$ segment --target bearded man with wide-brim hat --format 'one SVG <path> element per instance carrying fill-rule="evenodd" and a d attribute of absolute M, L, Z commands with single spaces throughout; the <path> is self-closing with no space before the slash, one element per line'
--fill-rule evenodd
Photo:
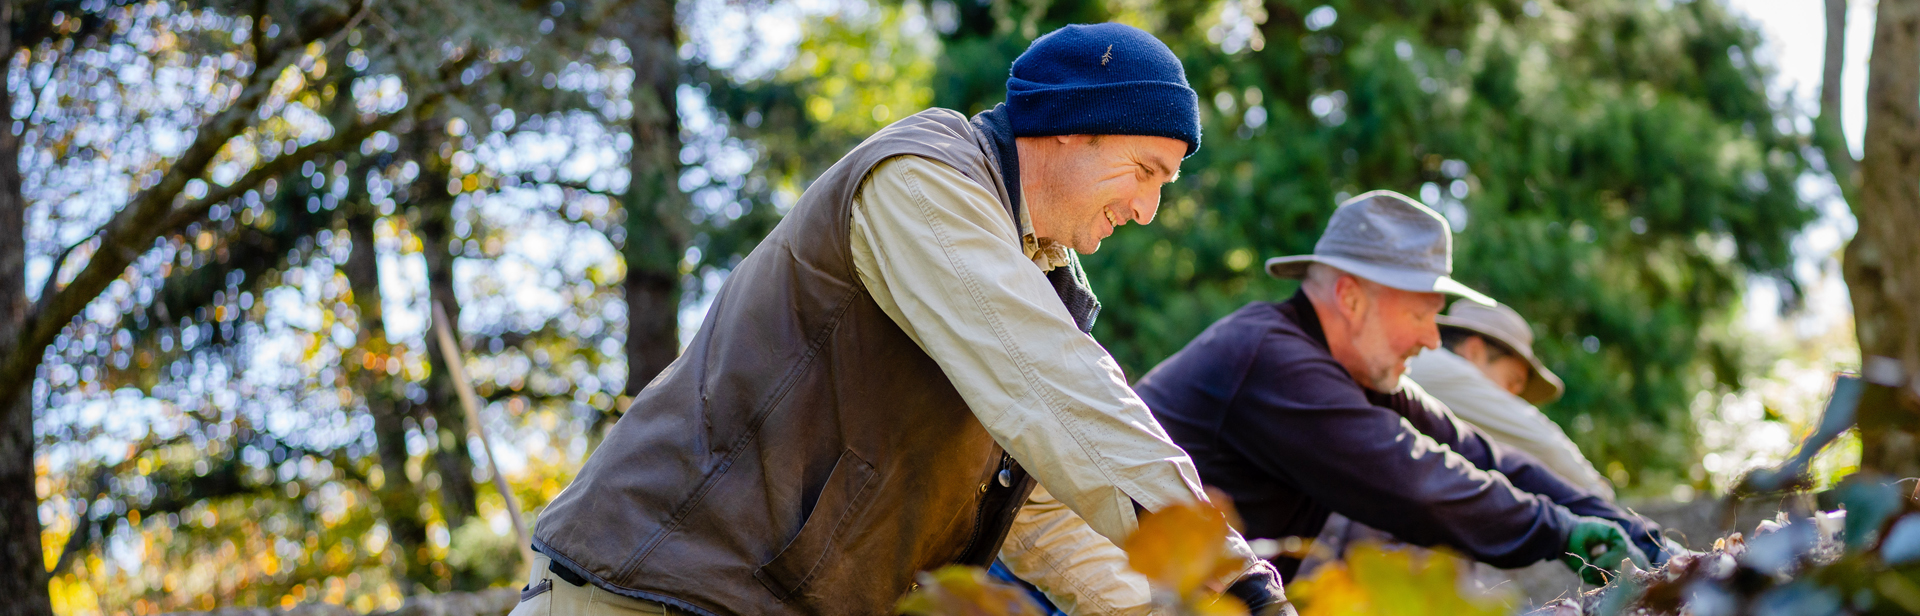
<path fill-rule="evenodd" d="M 1234 497 L 1248 538 L 1314 537 L 1334 512 L 1419 546 L 1444 546 L 1477 560 L 1508 569 L 1558 557 L 1593 582 L 1625 560 L 1661 562 L 1665 557 L 1658 526 L 1556 476 L 1531 457 L 1498 444 L 1404 378 L 1406 359 L 1441 342 L 1436 319 L 1450 294 L 1490 306 L 1492 300 L 1451 278 L 1451 229 L 1444 218 L 1420 203 L 1388 190 L 1357 195 L 1337 208 L 1311 254 L 1269 259 L 1267 271 L 1275 277 L 1303 280 L 1299 291 L 1282 303 L 1255 302 L 1214 323 L 1190 344 L 1145 375 L 1135 386 L 1172 438 L 1193 456 L 1203 481 Z M 1300 563 L 1297 554 L 1285 554 L 1273 560 L 1289 580 Z"/>

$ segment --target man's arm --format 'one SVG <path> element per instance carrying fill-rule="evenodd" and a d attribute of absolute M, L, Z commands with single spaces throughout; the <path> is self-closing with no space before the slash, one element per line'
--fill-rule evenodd
<path fill-rule="evenodd" d="M 1483 375 L 1468 361 L 1446 350 L 1429 350 L 1408 361 L 1408 376 L 1461 419 L 1508 449 L 1522 451 L 1532 456 L 1569 483 L 1609 500 L 1614 498 L 1613 489 L 1560 427 L 1529 402 L 1501 388 Z"/>
<path fill-rule="evenodd" d="M 1450 409 L 1409 380 L 1403 380 L 1403 390 L 1389 397 L 1388 406 L 1400 407 L 1417 429 L 1471 461 L 1477 468 L 1500 472 L 1515 488 L 1546 497 L 1577 515 L 1598 517 L 1618 522 L 1640 549 L 1657 562 L 1664 562 L 1663 548 L 1657 540 L 1658 524 L 1618 506 L 1607 497 L 1587 490 L 1548 468 L 1545 464 L 1525 452 L 1498 443 L 1478 428 L 1460 419 Z"/>
<path fill-rule="evenodd" d="M 1419 545 L 1445 544 L 1495 566 L 1518 567 L 1562 554 L 1575 517 L 1547 498 L 1516 489 L 1504 476 L 1477 468 L 1470 460 L 1421 432 L 1395 411 L 1373 403 L 1341 366 L 1304 339 L 1272 334 L 1262 341 L 1219 435 L 1262 472 L 1289 479 L 1316 501 L 1352 519 Z"/>
<path fill-rule="evenodd" d="M 922 158 L 903 155 L 878 165 L 855 198 L 851 224 L 855 269 L 878 305 L 937 362 L 987 430 L 1035 478 L 1098 533 L 1117 544 L 1136 528 L 1134 502 L 1151 511 L 1203 497 L 1193 463 L 1164 433 L 1105 350 L 1078 329 L 1043 274 L 1022 252 L 1013 220 L 990 192 L 950 167 Z M 1229 547 L 1255 567 L 1257 560 L 1238 534 L 1230 536 Z"/>

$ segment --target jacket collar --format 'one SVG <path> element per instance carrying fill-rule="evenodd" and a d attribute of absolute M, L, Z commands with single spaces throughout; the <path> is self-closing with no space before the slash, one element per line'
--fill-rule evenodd
<path fill-rule="evenodd" d="M 1016 229 L 1021 229 L 1023 198 L 1019 173 L 1018 151 L 1004 102 L 989 110 L 976 115 L 969 122 L 986 137 L 1006 188 Z"/>
<path fill-rule="evenodd" d="M 1322 350 L 1331 351 L 1321 322 L 1310 299 L 1303 289 L 1297 291 L 1292 297 L 1279 305 L 1283 312 L 1289 313 L 1295 323 L 1309 339 L 1316 343 Z"/>
<path fill-rule="evenodd" d="M 1026 231 L 1021 210 L 1023 206 L 1018 154 L 1015 139 L 1004 103 L 973 117 L 969 123 L 985 137 L 1008 197 L 1014 226 L 1024 235 Z M 1056 266 L 1046 272 L 1046 276 L 1081 331 L 1090 335 L 1102 305 L 1092 290 L 1076 253 L 1067 248 L 1064 266 Z"/>

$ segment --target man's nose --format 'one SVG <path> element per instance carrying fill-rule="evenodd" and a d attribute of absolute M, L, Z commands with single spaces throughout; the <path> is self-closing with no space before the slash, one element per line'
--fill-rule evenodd
<path fill-rule="evenodd" d="M 1429 323 L 1423 327 L 1422 335 L 1419 341 L 1419 345 L 1426 350 L 1434 350 L 1440 347 L 1441 339 L 1436 324 Z"/>
<path fill-rule="evenodd" d="M 1150 224 L 1156 215 L 1161 199 L 1158 191 L 1154 191 L 1136 200 L 1131 205 L 1131 218 L 1143 225 Z"/>

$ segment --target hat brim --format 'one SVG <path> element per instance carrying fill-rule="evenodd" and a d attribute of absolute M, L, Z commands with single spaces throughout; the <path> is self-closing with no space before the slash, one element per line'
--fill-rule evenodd
<path fill-rule="evenodd" d="M 1530 347 L 1521 347 L 1496 334 L 1483 330 L 1470 321 L 1458 319 L 1443 314 L 1436 316 L 1436 323 L 1441 326 L 1461 329 L 1497 342 L 1511 352 L 1518 355 L 1528 363 L 1530 368 L 1529 379 L 1519 396 L 1531 404 L 1542 405 L 1553 402 L 1562 396 L 1565 388 L 1562 380 L 1554 373 L 1535 355 Z"/>
<path fill-rule="evenodd" d="M 1267 272 L 1277 279 L 1304 279 L 1311 263 L 1320 263 L 1339 269 L 1353 275 L 1393 288 L 1415 292 L 1434 292 L 1458 296 L 1486 306 L 1496 306 L 1495 300 L 1447 276 L 1363 262 L 1342 257 L 1309 254 L 1270 258 L 1265 264 Z"/>

